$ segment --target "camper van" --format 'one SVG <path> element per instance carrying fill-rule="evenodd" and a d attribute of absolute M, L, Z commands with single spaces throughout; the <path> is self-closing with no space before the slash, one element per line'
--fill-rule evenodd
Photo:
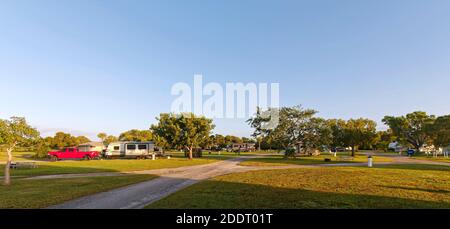
<path fill-rule="evenodd" d="M 116 158 L 139 159 L 146 159 L 151 157 L 155 152 L 155 146 L 153 142 L 113 142 L 115 143 L 110 143 L 106 150 L 105 157 L 109 159 Z"/>

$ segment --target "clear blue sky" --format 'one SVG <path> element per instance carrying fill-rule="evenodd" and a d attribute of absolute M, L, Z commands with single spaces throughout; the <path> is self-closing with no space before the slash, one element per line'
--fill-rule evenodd
<path fill-rule="evenodd" d="M 281 104 L 288 106 L 299 104 L 320 111 L 319 116 L 330 118 L 369 117 L 379 122 L 384 115 L 400 115 L 416 110 L 423 110 L 436 115 L 450 114 L 450 0 L 333 0 L 296 1 L 226 0 L 203 1 L 190 0 L 132 1 L 56 0 L 50 1 L 0 0 L 0 119 L 14 115 L 24 116 L 44 134 L 59 130 L 92 136 L 101 131 L 116 134 L 132 128 L 144 129 L 149 127 L 159 113 L 168 111 L 174 98 L 169 94 L 173 83 L 184 81 L 191 82 L 195 73 L 202 73 L 207 81 L 223 83 L 228 81 L 257 82 L 279 82 L 281 89 Z M 242 120 L 217 120 L 216 132 L 247 136 L 251 131 Z"/>

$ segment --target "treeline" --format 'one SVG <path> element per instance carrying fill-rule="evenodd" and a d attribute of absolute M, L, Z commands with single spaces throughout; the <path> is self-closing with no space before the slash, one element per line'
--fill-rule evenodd
<path fill-rule="evenodd" d="M 300 146 L 306 151 L 319 150 L 327 150 L 339 148 L 350 148 L 353 154 L 359 149 L 382 150 L 387 150 L 389 143 L 396 141 L 403 145 L 420 151 L 423 146 L 447 147 L 450 143 L 450 115 L 438 117 L 419 111 L 402 116 L 385 116 L 382 121 L 390 128 L 385 131 L 377 131 L 377 125 L 375 121 L 364 118 L 344 120 L 340 119 L 324 119 L 316 116 L 317 111 L 296 106 L 277 109 L 270 109 L 264 112 L 259 109 L 255 117 L 247 122 L 255 130 L 251 138 L 245 138 L 229 135 L 211 134 L 215 127 L 212 120 L 191 114 L 185 114 L 181 115 L 164 113 L 157 117 L 158 123 L 145 130 L 132 129 L 117 136 L 99 133 L 98 138 L 107 146 L 110 142 L 121 141 L 154 141 L 157 145 L 166 149 L 174 149 L 191 151 L 195 148 L 223 149 L 234 143 L 256 143 L 256 147 L 263 150 L 283 150 Z M 52 137 L 41 138 L 38 132 L 27 124 L 24 118 L 13 117 L 8 120 L 0 119 L 0 146 L 5 150 L 20 147 L 28 147 L 37 152 L 37 157 L 46 157 L 48 150 L 80 145 L 91 141 L 87 136 L 74 136 L 68 133 L 58 132 Z M 276 126 L 268 129 L 275 114 L 278 121 Z M 28 131 L 20 135 L 15 133 L 19 127 Z"/>
<path fill-rule="evenodd" d="M 447 147 L 450 143 L 450 115 L 438 117 L 433 115 L 429 115 L 425 112 L 419 111 L 402 116 L 397 117 L 391 116 L 385 116 L 382 121 L 390 128 L 386 131 L 377 131 L 377 125 L 375 121 L 364 118 L 344 120 L 342 119 L 324 119 L 316 116 L 317 111 L 296 106 L 297 107 L 286 107 L 278 109 L 270 109 L 264 112 L 259 109 L 257 115 L 248 121 L 249 125 L 255 130 L 253 135 L 261 144 L 262 148 L 268 148 L 287 149 L 295 147 L 299 145 L 306 151 L 316 150 L 335 149 L 339 147 L 347 148 L 351 148 L 352 154 L 359 149 L 368 149 L 387 150 L 389 143 L 396 141 L 406 147 L 413 148 L 420 151 L 423 146 Z M 276 116 L 279 120 L 277 125 L 273 128 L 267 128 Z"/>
<path fill-rule="evenodd" d="M 85 136 L 74 136 L 68 133 L 58 132 L 52 137 L 46 137 L 35 143 L 30 142 L 28 146 L 34 151 L 37 151 L 37 157 L 46 157 L 48 151 L 68 147 L 78 146 L 78 145 L 91 142 L 89 138 Z M 155 141 L 159 143 L 159 139 L 154 136 L 153 130 L 141 130 L 134 129 L 121 133 L 118 137 L 104 133 L 99 133 L 97 136 L 106 147 L 111 143 L 119 141 L 127 141 L 144 142 Z M 199 147 L 211 149 L 212 148 L 219 150 L 226 148 L 232 144 L 237 143 L 256 143 L 256 140 L 250 138 L 233 136 L 231 135 L 225 135 L 227 136 L 217 134 L 209 136 L 208 140 L 199 145 Z M 168 149 L 178 149 L 177 144 L 161 143 Z"/>

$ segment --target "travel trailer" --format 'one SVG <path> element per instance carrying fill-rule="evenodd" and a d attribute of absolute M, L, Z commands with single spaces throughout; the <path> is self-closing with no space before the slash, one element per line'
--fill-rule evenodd
<path fill-rule="evenodd" d="M 87 143 L 81 144 L 77 147 L 79 151 L 84 152 L 95 151 L 99 152 L 103 152 L 106 148 L 102 142 L 89 142 Z"/>
<path fill-rule="evenodd" d="M 228 151 L 233 152 L 254 152 L 256 149 L 255 144 L 251 143 L 237 143 L 230 145 L 230 146 Z"/>
<path fill-rule="evenodd" d="M 146 159 L 151 157 L 155 152 L 155 146 L 153 142 L 113 142 L 115 143 L 110 143 L 106 150 L 105 157 L 109 159 L 114 158 L 140 159 Z"/>

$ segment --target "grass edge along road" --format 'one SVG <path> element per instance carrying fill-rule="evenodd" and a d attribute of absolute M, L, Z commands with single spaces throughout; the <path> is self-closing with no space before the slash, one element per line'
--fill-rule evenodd
<path fill-rule="evenodd" d="M 275 155 L 266 157 L 252 158 L 240 163 L 239 165 L 244 166 L 277 166 L 300 165 L 310 165 L 327 164 L 350 163 L 366 163 L 368 160 L 366 155 L 356 155 L 353 159 L 349 160 L 343 160 L 339 159 L 344 155 L 337 156 L 339 157 L 334 157 L 328 154 L 324 154 L 319 156 L 305 157 L 298 157 L 294 159 L 287 159 L 280 155 Z M 381 162 L 393 162 L 392 158 L 381 156 L 373 156 L 374 163 Z M 332 160 L 328 162 L 324 162 L 326 158 Z"/>
<path fill-rule="evenodd" d="M 27 209 L 42 208 L 61 203 L 81 197 L 114 189 L 119 188 L 153 179 L 157 177 L 153 175 L 124 175 L 126 176 L 110 177 L 89 177 L 65 179 L 41 180 L 27 180 L 17 179 L 13 181 L 11 186 L 0 186 L 0 209 Z"/>
<path fill-rule="evenodd" d="M 383 165 L 376 168 L 356 167 L 312 168 L 298 169 L 257 171 L 233 174 L 217 177 L 194 185 L 169 196 L 147 207 L 155 209 L 162 208 L 187 209 L 266 209 L 277 208 L 288 209 L 347 208 L 351 209 L 370 208 L 450 208 L 450 167 L 435 165 L 414 165 Z"/>

